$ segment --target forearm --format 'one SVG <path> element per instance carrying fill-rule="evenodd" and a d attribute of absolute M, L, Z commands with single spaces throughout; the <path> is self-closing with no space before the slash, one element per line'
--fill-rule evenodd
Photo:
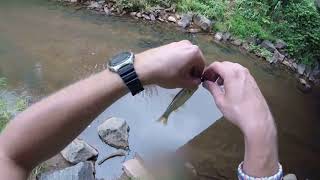
<path fill-rule="evenodd" d="M 243 169 L 245 173 L 251 176 L 258 177 L 262 177 L 271 176 L 275 174 L 278 170 L 278 162 L 277 139 L 277 134 L 275 126 L 272 117 L 270 116 L 271 119 L 265 123 L 261 123 L 261 126 L 256 126 L 251 129 L 244 132 L 245 144 L 245 155 L 244 160 Z"/>
<path fill-rule="evenodd" d="M 6 174 L 4 169 L 9 167 L 8 161 L 12 164 L 12 172 L 24 176 L 30 169 L 42 161 L 57 153 L 83 131 L 91 121 L 110 105 L 122 96 L 126 94 L 128 90 L 120 77 L 116 73 L 112 73 L 107 70 L 87 79 L 70 86 L 51 96 L 32 106 L 24 112 L 17 116 L 8 126 L 0 136 L 0 174 Z M 165 88 L 196 88 L 200 83 L 200 77 L 194 76 L 194 72 L 202 72 L 205 65 L 203 55 L 199 48 L 188 41 L 176 42 L 157 48 L 146 51 L 137 55 L 134 62 L 134 68 L 140 80 L 144 86 L 150 84 L 155 84 Z M 13 178 L 9 175 L 7 177 L 15 180 L 20 178 Z"/>
<path fill-rule="evenodd" d="M 19 115 L 12 121 L 8 125 L 0 137 L 0 144 L 1 150 L 6 156 L 25 168 L 32 168 L 38 163 L 50 157 L 58 152 L 72 140 L 79 135 L 81 131 L 85 129 L 92 120 L 115 101 L 126 93 L 127 89 L 121 79 L 117 74 L 106 71 L 99 73 L 66 88 L 37 103 Z"/>

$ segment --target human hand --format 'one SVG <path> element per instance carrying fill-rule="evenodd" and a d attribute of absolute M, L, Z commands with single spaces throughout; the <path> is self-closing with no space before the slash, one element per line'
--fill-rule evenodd
<path fill-rule="evenodd" d="M 156 84 L 162 87 L 167 88 L 192 88 L 196 87 L 201 83 L 200 79 L 205 65 L 204 58 L 201 51 L 197 46 L 186 40 L 182 40 L 184 41 L 170 43 L 170 44 L 149 50 L 136 55 L 135 68 L 137 72 L 139 77 L 144 85 L 152 84 Z"/>
<path fill-rule="evenodd" d="M 267 104 L 254 79 L 248 70 L 239 64 L 228 62 L 214 62 L 206 69 L 202 77 L 206 80 L 203 85 L 213 96 L 216 104 L 226 118 L 241 129 L 245 137 L 245 155 L 244 159 L 243 170 L 248 174 L 255 177 L 264 177 L 274 175 L 278 169 L 278 158 L 277 145 L 276 130 L 272 115 Z M 224 85 L 223 88 L 218 85 Z"/>
<path fill-rule="evenodd" d="M 260 128 L 266 128 L 266 126 L 274 126 L 273 118 L 265 99 L 260 91 L 256 82 L 248 70 L 244 67 L 239 64 L 235 63 L 227 62 L 214 62 L 208 67 L 206 69 L 203 76 L 207 81 L 204 82 L 204 87 L 210 91 L 214 98 L 216 104 L 226 118 L 239 127 L 245 134 L 251 131 L 256 129 L 261 130 Z M 219 88 L 219 83 L 224 85 L 223 91 L 220 86 Z M 218 80 L 215 84 L 215 82 L 218 78 Z"/>

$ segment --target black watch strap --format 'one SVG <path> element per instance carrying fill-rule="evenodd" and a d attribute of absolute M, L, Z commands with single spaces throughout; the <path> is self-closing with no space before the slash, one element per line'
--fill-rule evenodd
<path fill-rule="evenodd" d="M 138 77 L 138 76 L 135 71 L 134 66 L 133 64 L 128 64 L 128 65 L 121 67 L 118 71 L 118 73 L 131 92 L 133 96 L 139 93 L 144 90 L 143 86 Z"/>

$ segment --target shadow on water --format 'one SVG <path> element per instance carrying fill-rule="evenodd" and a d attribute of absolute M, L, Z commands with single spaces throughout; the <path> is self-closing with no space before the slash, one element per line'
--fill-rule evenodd
<path fill-rule="evenodd" d="M 278 70 L 266 63 L 241 53 L 233 47 L 214 43 L 211 36 L 184 34 L 171 25 L 164 25 L 159 23 L 141 22 L 125 17 L 111 17 L 99 16 L 89 11 L 76 11 L 72 8 L 63 7 L 51 2 L 36 0 L 29 1 L 16 0 L 0 2 L 0 75 L 9 78 L 10 89 L 27 89 L 34 97 L 45 96 L 71 83 L 102 70 L 107 59 L 118 52 L 126 50 L 137 52 L 175 41 L 188 39 L 202 49 L 208 63 L 215 61 L 228 60 L 239 63 L 247 67 L 256 79 L 274 114 L 279 131 L 280 158 L 287 172 L 297 173 L 300 178 L 319 179 L 320 141 L 319 121 L 320 91 L 316 88 L 311 94 L 305 95 L 296 90 L 296 80 L 286 73 Z M 163 112 L 178 90 L 153 89 L 146 93 L 136 97 L 126 96 L 122 98 L 99 116 L 80 136 L 100 151 L 99 159 L 115 150 L 100 141 L 96 132 L 97 126 L 109 117 L 116 116 L 126 119 L 131 128 L 129 140 L 131 152 L 129 158 L 136 152 L 152 157 L 156 154 L 174 151 L 184 144 L 178 151 L 184 158 L 193 163 L 197 170 L 207 176 L 219 176 L 234 180 L 235 168 L 243 157 L 243 141 L 239 130 L 225 120 L 220 120 L 213 124 L 221 115 L 215 106 L 209 94 L 202 88 L 177 112 L 171 115 L 169 124 L 166 128 L 154 122 Z M 97 177 L 113 178 L 121 173 L 122 158 L 114 158 L 97 167 Z M 195 135 L 196 137 L 187 144 Z"/>

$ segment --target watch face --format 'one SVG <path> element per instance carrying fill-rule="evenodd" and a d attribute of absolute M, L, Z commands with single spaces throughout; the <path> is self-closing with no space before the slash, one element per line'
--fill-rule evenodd
<path fill-rule="evenodd" d="M 129 52 L 124 52 L 122 53 L 121 53 L 111 58 L 110 62 L 109 60 L 109 65 L 112 66 L 116 66 L 122 63 L 128 59 L 131 55 L 131 53 Z"/>

